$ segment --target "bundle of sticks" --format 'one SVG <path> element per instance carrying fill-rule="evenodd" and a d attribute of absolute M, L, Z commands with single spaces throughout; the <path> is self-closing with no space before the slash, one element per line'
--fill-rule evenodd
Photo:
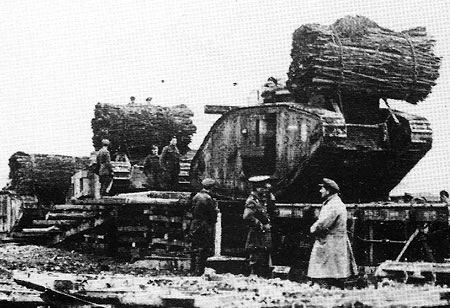
<path fill-rule="evenodd" d="M 293 43 L 291 53 L 292 60 L 288 74 L 289 79 L 287 85 L 289 89 L 300 101 L 317 94 L 335 98 L 338 93 L 402 100 L 414 104 L 425 99 L 438 79 L 441 59 L 432 52 L 436 41 L 428 36 L 425 28 L 419 27 L 401 32 L 397 32 L 381 27 L 369 19 L 362 16 L 348 16 L 338 20 L 332 26 L 325 26 L 317 24 L 306 24 L 297 29 L 293 35 Z"/>
<path fill-rule="evenodd" d="M 47 204 L 55 203 L 60 204 L 64 203 L 71 187 L 71 178 L 77 171 L 87 169 L 89 162 L 89 157 L 81 157 L 83 158 L 61 155 L 33 154 L 29 154 L 22 152 L 17 152 L 9 158 L 9 164 L 10 170 L 9 177 L 11 181 L 9 189 L 23 195 L 33 195 L 37 197 L 40 203 Z"/>
<path fill-rule="evenodd" d="M 101 148 L 101 139 L 108 138 L 111 142 L 109 149 L 112 154 L 120 152 L 127 154 L 132 162 L 136 162 L 144 159 L 147 155 L 151 153 L 152 145 L 157 145 L 160 149 L 164 146 L 168 144 L 172 136 L 176 136 L 178 141 L 177 146 L 182 154 L 186 153 L 189 149 L 188 145 L 191 141 L 192 136 L 196 131 L 196 127 L 192 122 L 193 113 L 186 105 L 182 104 L 171 107 L 164 107 L 156 105 L 141 105 L 133 106 L 104 104 L 98 103 L 95 107 L 94 117 L 91 122 L 93 133 L 93 144 L 96 149 Z"/>

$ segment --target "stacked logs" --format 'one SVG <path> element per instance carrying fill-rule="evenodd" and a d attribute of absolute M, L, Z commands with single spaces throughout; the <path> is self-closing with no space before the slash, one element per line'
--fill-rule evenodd
<path fill-rule="evenodd" d="M 27 154 L 23 152 L 17 152 L 9 158 L 9 164 L 10 170 L 9 177 L 11 181 L 8 189 L 16 191 L 19 195 L 35 195 L 41 204 L 64 203 L 71 187 L 71 176 L 80 170 L 87 169 L 89 162 L 89 158 L 85 157 L 81 158 L 69 156 L 57 155 L 33 154 Z"/>
<path fill-rule="evenodd" d="M 106 138 L 111 141 L 110 151 L 113 153 L 120 152 L 125 152 L 133 162 L 144 159 L 151 151 L 152 145 L 157 145 L 160 149 L 164 146 L 168 144 L 173 135 L 177 136 L 178 141 L 177 145 L 182 155 L 189 150 L 188 144 L 191 142 L 192 136 L 196 131 L 196 127 L 192 122 L 193 113 L 186 105 L 182 104 L 175 106 L 171 108 L 154 105 L 131 105 L 124 106 L 98 103 L 95 107 L 95 112 L 94 117 L 91 122 L 93 133 L 93 144 L 96 149 L 101 148 L 101 139 Z"/>
<path fill-rule="evenodd" d="M 338 93 L 369 97 L 399 99 L 414 104 L 425 99 L 430 92 L 438 77 L 441 58 L 434 55 L 433 51 L 435 40 L 427 36 L 426 28 L 420 27 L 400 32 L 396 32 L 379 26 L 369 19 L 361 16 L 353 17 L 349 16 L 338 20 L 332 26 L 324 26 L 317 24 L 306 24 L 297 29 L 293 35 L 293 43 L 291 53 L 292 61 L 289 69 L 287 86 L 297 99 L 306 100 L 316 95 L 323 95 L 335 99 Z"/>

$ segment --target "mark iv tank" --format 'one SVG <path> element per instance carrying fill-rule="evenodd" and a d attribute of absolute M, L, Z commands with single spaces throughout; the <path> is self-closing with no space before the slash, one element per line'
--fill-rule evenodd
<path fill-rule="evenodd" d="M 322 177 L 334 178 L 341 187 L 342 197 L 345 202 L 371 202 L 379 200 L 387 200 L 389 193 L 430 149 L 432 144 L 432 131 L 429 122 L 423 117 L 390 109 L 386 101 L 387 108 L 380 108 L 378 99 L 352 97 L 343 99 L 341 104 L 320 97 L 303 104 L 295 103 L 287 91 L 278 91 L 271 102 L 245 107 L 217 106 L 207 106 L 204 112 L 223 114 L 212 127 L 202 143 L 191 164 L 191 183 L 196 187 L 205 176 L 217 179 L 219 193 L 239 198 L 248 194 L 247 179 L 255 175 L 271 175 L 274 180 L 275 193 L 279 201 L 320 203 L 317 185 Z"/>

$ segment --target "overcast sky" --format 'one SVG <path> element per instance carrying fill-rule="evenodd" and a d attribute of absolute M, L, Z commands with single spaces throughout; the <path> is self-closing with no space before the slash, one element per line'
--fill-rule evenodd
<path fill-rule="evenodd" d="M 391 107 L 426 116 L 431 122 L 434 132 L 434 147 L 396 189 L 397 193 L 427 191 L 435 193 L 444 188 L 450 190 L 450 174 L 449 155 L 450 151 L 449 98 L 450 2 L 442 0 L 429 3 L 425 1 L 273 1 L 211 1 L 150 1 L 2 1 L 0 3 L 0 99 L 1 103 L 0 124 L 0 187 L 4 186 L 8 177 L 8 158 L 15 152 L 88 156 L 93 149 L 90 123 L 96 102 L 126 104 L 132 94 L 138 103 L 143 103 L 146 97 L 153 96 L 153 103 L 168 106 L 184 103 L 195 112 L 194 121 L 198 128 L 192 146 L 197 147 L 217 117 L 203 114 L 204 104 L 245 104 L 255 96 L 254 90 L 260 87 L 269 76 L 285 76 L 289 66 L 293 31 L 304 24 L 313 22 L 328 25 L 347 15 L 363 15 L 388 28 L 397 31 L 425 25 L 429 34 L 437 40 L 435 53 L 443 58 L 439 79 L 430 96 L 418 106 L 394 103 Z"/>

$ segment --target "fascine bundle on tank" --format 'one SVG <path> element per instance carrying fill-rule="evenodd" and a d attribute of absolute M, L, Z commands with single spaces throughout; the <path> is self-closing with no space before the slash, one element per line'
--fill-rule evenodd
<path fill-rule="evenodd" d="M 196 127 L 192 122 L 193 113 L 186 105 L 182 104 L 171 107 L 164 107 L 156 105 L 132 105 L 134 106 L 105 104 L 98 103 L 95 107 L 94 117 L 91 122 L 93 133 L 93 144 L 96 149 L 101 148 L 101 141 L 104 137 L 111 141 L 110 150 L 113 154 L 122 151 L 129 155 L 132 161 L 138 161 L 144 159 L 151 151 L 152 145 L 157 145 L 160 149 L 164 146 L 168 144 L 172 136 L 177 136 L 178 141 L 177 145 L 182 155 L 189 150 L 188 144 L 191 142 L 192 136 L 196 131 Z"/>
<path fill-rule="evenodd" d="M 301 100 L 309 98 L 315 95 L 323 95 L 330 98 L 336 98 L 338 94 L 403 100 L 413 104 L 423 100 L 428 96 L 438 77 L 441 58 L 434 54 L 435 40 L 428 36 L 424 27 L 418 27 L 413 29 L 397 32 L 384 28 L 364 16 L 348 16 L 337 20 L 332 26 L 325 26 L 318 24 L 308 24 L 300 26 L 293 34 L 293 41 L 291 53 L 292 61 L 289 69 L 287 86 L 297 99 Z"/>

